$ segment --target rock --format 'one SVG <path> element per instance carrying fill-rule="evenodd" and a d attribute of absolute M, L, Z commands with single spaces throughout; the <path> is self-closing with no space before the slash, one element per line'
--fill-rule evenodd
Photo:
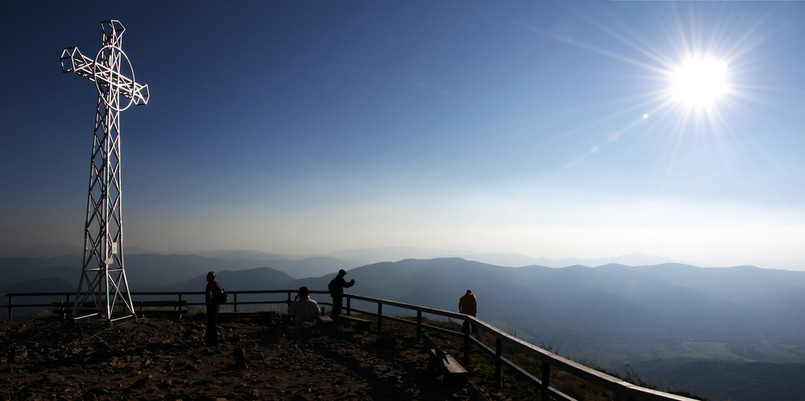
<path fill-rule="evenodd" d="M 55 373 L 51 373 L 47 375 L 47 379 L 50 383 L 55 384 L 63 383 L 65 380 L 64 376 Z"/>
<path fill-rule="evenodd" d="M 241 346 L 236 347 L 233 353 L 234 358 L 235 362 L 235 367 L 239 369 L 245 369 L 248 365 L 248 361 L 245 350 L 244 346 L 240 345 Z"/>
<path fill-rule="evenodd" d="M 142 377 L 136 381 L 135 382 L 132 386 L 132 388 L 142 388 L 149 384 L 152 379 L 152 375 L 147 375 L 149 376 Z"/>

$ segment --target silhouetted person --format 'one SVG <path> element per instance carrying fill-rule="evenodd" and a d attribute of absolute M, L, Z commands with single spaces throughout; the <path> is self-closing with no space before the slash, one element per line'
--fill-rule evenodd
<path fill-rule="evenodd" d="M 460 298 L 459 305 L 459 309 L 460 313 L 467 314 L 473 316 L 477 315 L 477 300 L 471 290 L 467 290 L 465 294 Z"/>
<path fill-rule="evenodd" d="M 317 324 L 320 320 L 318 303 L 314 300 L 310 298 L 308 288 L 304 286 L 299 288 L 298 295 L 294 302 L 288 307 L 288 315 L 293 316 L 297 327 L 301 327 L 307 323 L 312 323 Z"/>
<path fill-rule="evenodd" d="M 216 320 L 220 305 L 223 289 L 215 280 L 216 276 L 215 272 L 211 271 L 207 273 L 207 283 L 205 293 L 205 301 L 207 312 L 206 343 L 207 346 L 213 346 L 217 345 L 217 331 Z"/>
<path fill-rule="evenodd" d="M 345 270 L 341 269 L 335 278 L 331 280 L 328 286 L 328 289 L 332 298 L 333 307 L 330 317 L 335 319 L 340 315 L 342 307 L 343 289 L 350 287 L 356 283 L 354 279 L 348 282 L 344 280 L 344 276 L 347 274 Z"/>
<path fill-rule="evenodd" d="M 476 316 L 477 312 L 477 300 L 475 296 L 471 291 L 472 290 L 467 290 L 465 294 L 460 298 L 459 303 L 459 312 L 467 315 Z M 478 331 L 477 327 L 473 326 L 473 332 L 477 333 Z"/>

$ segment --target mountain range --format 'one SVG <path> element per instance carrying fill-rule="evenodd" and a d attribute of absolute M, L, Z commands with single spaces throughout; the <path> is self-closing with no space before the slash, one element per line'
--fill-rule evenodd
<path fill-rule="evenodd" d="M 458 258 L 416 259 L 351 266 L 343 259 L 324 257 L 297 260 L 248 258 L 244 253 L 229 253 L 214 258 L 190 255 L 127 254 L 127 273 L 132 291 L 199 291 L 204 287 L 206 271 L 217 270 L 219 282 L 229 290 L 287 289 L 305 285 L 315 290 L 323 290 L 338 268 L 346 268 L 356 283 L 348 292 L 455 311 L 459 297 L 469 288 L 478 296 L 478 317 L 526 340 L 573 359 L 616 371 L 628 366 L 638 371 L 646 381 L 700 394 L 711 399 L 748 399 L 730 392 L 730 381 L 713 379 L 726 371 L 737 372 L 729 377 L 744 377 L 750 366 L 756 367 L 758 378 L 773 367 L 788 366 L 799 372 L 805 364 L 805 320 L 800 309 L 805 303 L 805 272 L 762 269 L 755 267 L 704 268 L 676 263 L 636 266 L 613 264 L 591 267 L 579 265 L 556 268 L 541 266 L 505 267 Z M 0 258 L 0 292 L 75 291 L 80 270 L 80 256 L 45 258 Z M 775 387 L 805 392 L 798 380 Z M 783 393 L 772 398 L 787 399 Z"/>
<path fill-rule="evenodd" d="M 281 260 L 296 261 L 320 257 L 340 260 L 345 266 L 356 267 L 379 262 L 409 259 L 428 259 L 456 257 L 500 266 L 515 267 L 534 265 L 550 267 L 563 267 L 577 265 L 594 267 L 613 263 L 633 266 L 672 263 L 697 264 L 696 263 L 640 253 L 635 253 L 609 258 L 573 258 L 559 259 L 537 258 L 515 253 L 479 253 L 408 247 L 382 247 L 338 251 L 327 254 L 309 255 L 303 256 L 267 253 L 255 250 L 221 250 L 159 254 L 164 255 L 192 255 L 215 259 L 263 261 L 274 261 Z M 24 255 L 28 257 L 56 257 L 68 255 L 79 256 L 83 254 L 83 247 L 67 244 L 26 244 L 0 243 L 0 258 Z M 158 254 L 141 248 L 128 246 L 126 256 L 142 254 Z M 791 266 L 798 265 L 795 261 Z M 307 277 L 294 275 L 298 278 Z"/>

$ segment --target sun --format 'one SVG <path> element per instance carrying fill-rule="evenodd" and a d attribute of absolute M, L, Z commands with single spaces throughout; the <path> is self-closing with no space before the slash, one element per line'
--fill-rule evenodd
<path fill-rule="evenodd" d="M 689 110 L 709 110 L 729 92 L 729 70 L 727 62 L 711 56 L 702 57 L 690 57 L 677 67 L 672 69 L 669 74 L 671 98 Z"/>

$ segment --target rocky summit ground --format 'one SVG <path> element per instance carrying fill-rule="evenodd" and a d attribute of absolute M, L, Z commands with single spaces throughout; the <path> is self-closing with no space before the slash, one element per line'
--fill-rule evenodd
<path fill-rule="evenodd" d="M 437 373 L 429 368 L 427 352 L 411 333 L 389 332 L 362 332 L 346 327 L 339 327 L 320 333 L 301 333 L 278 317 L 221 318 L 219 322 L 220 344 L 215 347 L 204 347 L 205 317 L 196 315 L 178 319 L 134 319 L 122 321 L 110 326 L 101 321 L 74 321 L 53 319 L 7 321 L 0 323 L 0 400 L 293 400 L 475 400 L 481 392 L 491 400 L 507 399 L 501 393 L 488 394 L 483 383 L 471 387 L 447 385 L 440 381 Z"/>

